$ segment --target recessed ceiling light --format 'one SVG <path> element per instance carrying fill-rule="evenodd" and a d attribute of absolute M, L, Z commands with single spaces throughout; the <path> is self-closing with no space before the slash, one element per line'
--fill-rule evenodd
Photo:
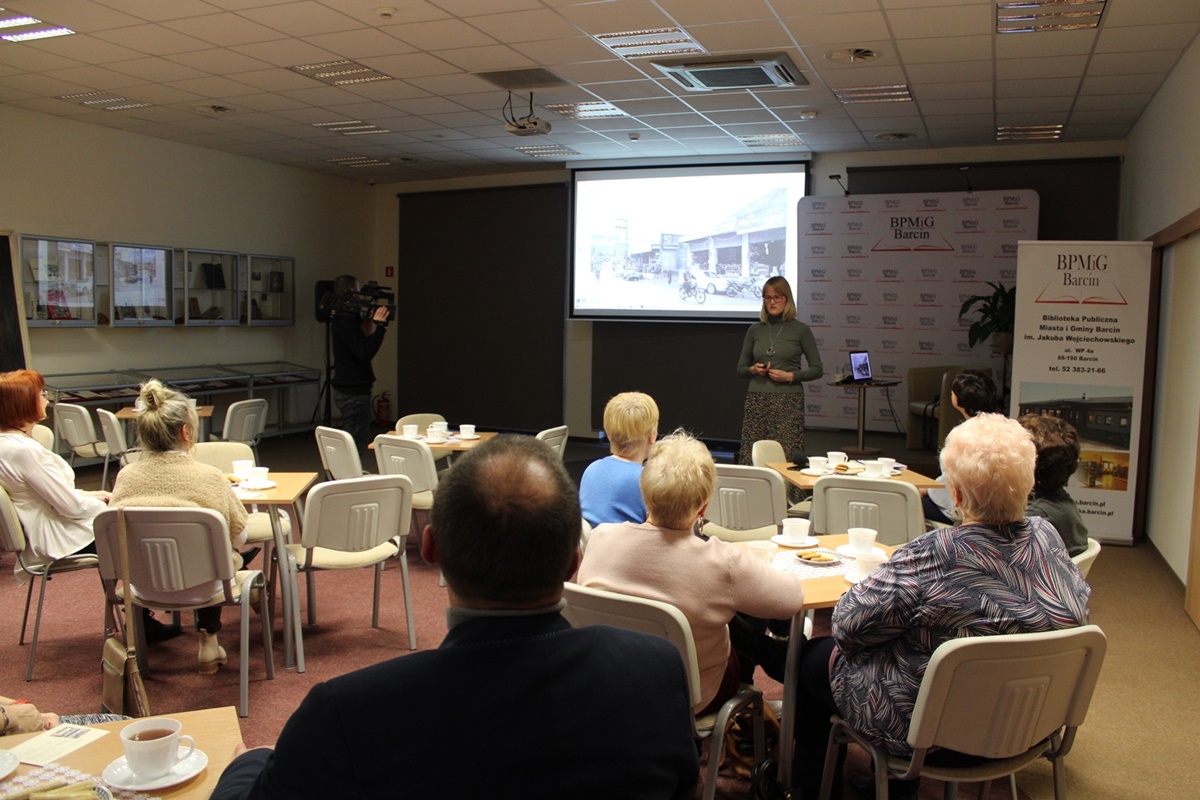
<path fill-rule="evenodd" d="M 856 103 L 899 102 L 912 100 L 910 88 L 906 85 L 880 85 L 878 86 L 866 86 L 835 88 L 833 91 L 838 100 L 845 104 Z"/>
<path fill-rule="evenodd" d="M 109 111 L 117 111 L 149 107 L 153 104 L 142 102 L 130 102 L 111 106 L 107 106 L 102 110 Z"/>
<path fill-rule="evenodd" d="M 759 134 L 757 135 L 747 135 L 735 137 L 743 144 L 750 147 L 789 147 L 804 146 L 802 140 L 794 134 Z"/>
<path fill-rule="evenodd" d="M 330 163 L 340 164 L 339 165 L 357 168 L 360 167 L 389 166 L 389 162 L 369 157 L 344 157 L 346 158 L 329 159 Z"/>
<path fill-rule="evenodd" d="M 287 67 L 288 70 L 301 74 L 327 84 L 337 86 L 395 79 L 390 76 L 355 62 L 343 59 L 334 61 L 310 64 L 305 64 Z"/>
<path fill-rule="evenodd" d="M 907 141 L 917 138 L 916 134 L 909 132 L 885 132 L 874 135 L 878 141 L 892 142 Z"/>
<path fill-rule="evenodd" d="M 640 58 L 675 55 L 702 54 L 708 52 L 684 30 L 678 27 L 668 28 L 650 29 L 598 34 L 593 37 L 601 44 L 623 58 Z"/>
<path fill-rule="evenodd" d="M 41 20 L 28 16 L 19 16 L 0 19 L 0 29 L 25 26 L 29 25 L 40 24 Z"/>
<path fill-rule="evenodd" d="M 996 140 L 1049 140 L 1061 138 L 1064 126 L 1060 124 L 1053 125 L 1003 126 L 998 126 L 996 130 Z"/>
<path fill-rule="evenodd" d="M 132 100 L 128 98 L 101 91 L 92 91 L 58 96 L 57 99 L 77 103 L 91 109 L 97 109 L 109 111 L 116 111 L 147 107 L 153 104 Z"/>
<path fill-rule="evenodd" d="M 566 156 L 581 155 L 578 152 L 564 146 L 558 145 L 533 145 L 531 146 L 518 146 L 515 149 L 527 155 L 540 158 L 545 157 Z"/>
<path fill-rule="evenodd" d="M 835 63 L 854 64 L 867 62 L 878 58 L 878 54 L 871 49 L 858 47 L 852 47 L 828 52 L 824 56 L 826 60 Z"/>
<path fill-rule="evenodd" d="M 76 31 L 63 27 L 52 28 L 16 34 L 8 34 L 0 35 L 0 39 L 16 43 L 61 36 L 74 35 Z"/>
<path fill-rule="evenodd" d="M 545 104 L 544 108 L 550 109 L 566 119 L 573 120 L 629 116 L 624 112 L 607 102 L 599 101 L 593 102 Z"/>
<path fill-rule="evenodd" d="M 1022 2 L 1002 2 L 997 4 L 997 20 L 996 29 L 998 33 L 1021 33 L 1068 30 L 1093 29 L 1098 27 L 1106 5 L 1106 0 L 1026 0 Z"/>
<path fill-rule="evenodd" d="M 805 110 L 797 113 L 795 118 L 802 121 L 805 120 L 811 120 L 816 118 L 819 116 L 819 112 L 815 110 Z"/>

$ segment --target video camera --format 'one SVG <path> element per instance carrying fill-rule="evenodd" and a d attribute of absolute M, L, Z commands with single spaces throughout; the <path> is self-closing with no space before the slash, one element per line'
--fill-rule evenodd
<path fill-rule="evenodd" d="M 388 309 L 388 322 L 395 320 L 395 296 L 390 287 L 381 287 L 374 281 L 363 284 L 358 291 L 348 291 L 341 295 L 336 295 L 332 292 L 326 292 L 322 297 L 318 311 L 319 320 L 327 322 L 339 317 L 351 317 L 361 320 L 371 318 L 380 306 Z"/>

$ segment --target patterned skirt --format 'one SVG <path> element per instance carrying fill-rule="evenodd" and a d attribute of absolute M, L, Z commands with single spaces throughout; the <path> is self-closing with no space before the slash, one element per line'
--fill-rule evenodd
<path fill-rule="evenodd" d="M 739 464 L 752 465 L 752 448 L 755 441 L 766 439 L 778 441 L 781 445 L 786 458 L 790 459 L 794 453 L 804 451 L 805 396 L 802 390 L 797 392 L 779 393 L 747 392 L 744 409 L 741 443 L 738 459 Z"/>

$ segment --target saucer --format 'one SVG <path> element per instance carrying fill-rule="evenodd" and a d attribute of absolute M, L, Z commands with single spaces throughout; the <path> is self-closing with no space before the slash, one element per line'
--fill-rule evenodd
<path fill-rule="evenodd" d="M 801 474 L 814 477 L 819 477 L 824 475 L 831 474 L 831 472 L 827 470 L 820 470 L 812 468 L 805 468 L 800 470 L 799 470 Z"/>
<path fill-rule="evenodd" d="M 19 758 L 7 750 L 0 750 L 0 780 L 4 780 L 16 770 L 20 763 Z"/>
<path fill-rule="evenodd" d="M 813 547 L 818 544 L 818 538 L 810 536 L 800 540 L 795 540 L 787 538 L 780 534 L 771 537 L 771 541 L 782 546 L 800 549 Z"/>
<path fill-rule="evenodd" d="M 838 553 L 849 558 L 855 558 L 861 554 L 851 548 L 849 544 L 844 544 L 835 548 Z M 872 554 L 886 560 L 888 556 L 885 550 L 875 546 L 872 550 Z"/>
<path fill-rule="evenodd" d="M 270 480 L 260 482 L 242 481 L 239 485 L 240 490 L 253 491 L 264 490 L 274 488 L 277 486 L 277 482 Z"/>
<path fill-rule="evenodd" d="M 481 438 L 479 434 L 467 435 L 460 434 L 456 434 L 456 438 L 463 440 L 475 440 Z"/>
<path fill-rule="evenodd" d="M 173 786 L 193 778 L 205 769 L 208 763 L 208 756 L 197 748 L 192 754 L 180 761 L 166 774 L 153 779 L 142 780 L 136 779 L 123 755 L 104 768 L 101 778 L 109 785 L 115 788 L 133 791 L 152 791 Z M 186 751 L 186 746 L 181 746 L 179 751 Z"/>
<path fill-rule="evenodd" d="M 433 439 L 425 436 L 425 440 L 428 445 L 434 446 L 442 444 L 447 444 L 451 443 L 450 439 L 449 437 L 438 439 Z"/>

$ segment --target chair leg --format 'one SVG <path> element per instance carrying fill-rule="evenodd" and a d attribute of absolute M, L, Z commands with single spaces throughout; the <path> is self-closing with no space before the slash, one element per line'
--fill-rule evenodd
<path fill-rule="evenodd" d="M 248 681 L 250 612 L 249 581 L 243 587 L 242 596 L 239 603 L 240 617 L 240 652 L 239 675 L 239 700 L 238 713 L 239 717 L 248 717 Z M 268 623 L 265 618 L 262 623 Z"/>
<path fill-rule="evenodd" d="M 1053 766 L 1054 794 L 1056 800 L 1066 800 L 1065 771 L 1062 758 L 1051 758 Z"/>
<path fill-rule="evenodd" d="M 1009 775 L 1008 777 L 1010 793 L 1010 800 L 1019 800 L 1018 795 L 1016 773 L 1014 772 Z"/>
<path fill-rule="evenodd" d="M 958 793 L 958 783 L 953 781 L 947 781 L 944 785 L 944 800 L 956 800 Z"/>
<path fill-rule="evenodd" d="M 104 490 L 108 489 L 107 477 L 111 455 L 107 453 L 104 458 L 104 465 L 102 475 L 101 489 Z"/>
<path fill-rule="evenodd" d="M 978 796 L 979 800 L 987 800 L 991 792 L 991 780 L 987 780 L 980 783 Z"/>
<path fill-rule="evenodd" d="M 407 628 L 409 633 L 410 650 L 417 650 L 417 640 L 412 603 L 408 567 L 405 550 L 401 546 L 400 555 L 401 576 Z"/>
<path fill-rule="evenodd" d="M 50 579 L 50 574 L 43 575 L 39 593 L 39 601 L 35 618 L 35 624 L 32 638 L 26 677 L 27 682 L 32 680 L 33 669 L 41 618 L 46 585 Z M 32 589 L 32 582 L 29 587 Z"/>
<path fill-rule="evenodd" d="M 266 672 L 268 680 L 274 680 L 275 674 L 273 651 L 273 622 L 270 615 L 273 609 L 273 604 L 268 596 L 264 582 L 259 586 L 260 596 L 260 616 L 266 665 Z"/>
<path fill-rule="evenodd" d="M 298 581 L 296 577 L 297 566 L 291 552 L 284 553 L 288 559 L 292 582 L 291 597 L 292 611 L 291 618 L 293 630 L 292 635 L 296 672 L 301 673 L 306 671 L 303 643 Z"/>
<path fill-rule="evenodd" d="M 23 645 L 26 631 L 29 611 L 34 583 L 37 580 L 35 575 L 28 575 L 29 581 L 27 585 L 27 595 L 24 609 L 24 613 L 21 631 L 19 639 L 19 645 Z"/>
<path fill-rule="evenodd" d="M 305 572 L 308 603 L 308 622 L 310 626 L 316 626 L 316 596 L 315 571 L 309 570 Z"/>
<path fill-rule="evenodd" d="M 374 565 L 374 586 L 373 599 L 372 628 L 378 629 L 379 605 L 382 571 L 383 571 L 383 563 L 382 561 Z"/>

